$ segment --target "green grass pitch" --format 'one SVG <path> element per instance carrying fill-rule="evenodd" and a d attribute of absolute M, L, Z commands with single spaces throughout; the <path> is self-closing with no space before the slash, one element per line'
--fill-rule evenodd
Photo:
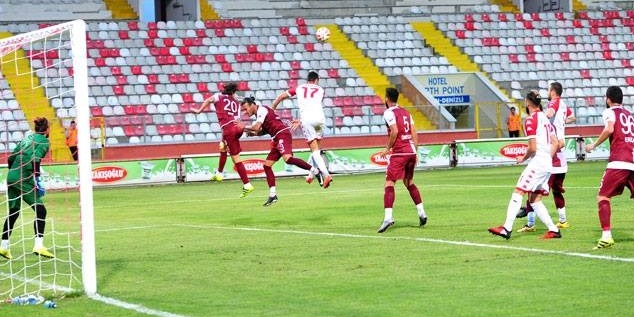
<path fill-rule="evenodd" d="M 254 180 L 256 191 L 239 200 L 240 182 L 233 181 L 95 190 L 95 200 L 98 288 L 100 294 L 168 313 L 186 316 L 532 316 L 540 315 L 571 316 L 625 316 L 631 314 L 634 291 L 633 284 L 634 262 L 575 256 L 571 253 L 609 256 L 629 260 L 634 260 L 634 209 L 628 193 L 613 199 L 612 210 L 613 235 L 618 244 L 610 250 L 592 250 L 600 234 L 595 195 L 606 162 L 583 162 L 571 165 L 565 182 L 568 216 L 572 227 L 563 231 L 563 239 L 546 241 L 539 239 L 546 229 L 538 220 L 537 233 L 515 233 L 509 242 L 488 233 L 486 228 L 503 223 L 507 203 L 523 166 L 418 171 L 415 180 L 423 196 L 430 222 L 420 229 L 415 209 L 407 192 L 400 182 L 396 187 L 395 225 L 382 235 L 375 234 L 383 216 L 383 174 L 337 175 L 330 189 L 325 190 L 314 184 L 305 184 L 302 178 L 278 179 L 278 203 L 270 207 L 262 207 L 268 192 L 265 180 Z M 148 316 L 143 314 L 108 305 L 80 296 L 61 300 L 57 309 L 0 305 L 0 316 Z M 52 192 L 47 199 L 51 210 L 68 206 L 68 194 Z M 552 216 L 557 217 L 551 196 L 544 200 Z M 525 219 L 517 219 L 515 229 L 523 226 Z"/>

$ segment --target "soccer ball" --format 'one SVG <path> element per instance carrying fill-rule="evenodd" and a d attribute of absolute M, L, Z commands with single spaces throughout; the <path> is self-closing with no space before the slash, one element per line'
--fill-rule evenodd
<path fill-rule="evenodd" d="M 331 34 L 330 30 L 328 28 L 324 27 L 320 27 L 316 32 L 315 35 L 317 40 L 321 42 L 324 42 L 328 40 Z"/>

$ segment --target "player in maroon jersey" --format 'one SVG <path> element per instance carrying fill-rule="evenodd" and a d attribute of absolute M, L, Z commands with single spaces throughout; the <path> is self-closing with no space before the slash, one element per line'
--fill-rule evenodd
<path fill-rule="evenodd" d="M 611 197 L 621 195 L 626 187 L 630 190 L 630 197 L 634 199 L 634 118 L 631 113 L 622 106 L 623 96 L 622 90 L 616 86 L 610 86 L 606 92 L 606 108 L 602 114 L 605 127 L 595 142 L 586 146 L 586 151 L 590 152 L 609 138 L 610 144 L 610 154 L 605 172 L 602 178 L 600 188 L 597 195 L 599 220 L 602 228 L 602 235 L 594 249 L 611 248 L 615 243 L 611 233 L 611 206 L 610 201 Z"/>
<path fill-rule="evenodd" d="M 269 134 L 272 138 L 271 149 L 265 160 L 264 168 L 269 188 L 269 196 L 263 206 L 269 206 L 279 200 L 276 194 L 276 182 L 274 173 L 272 168 L 273 164 L 281 158 L 288 164 L 294 165 L 311 172 L 316 173 L 319 171 L 303 160 L 293 156 L 292 145 L 292 135 L 290 131 L 290 127 L 284 124 L 272 108 L 265 106 L 258 106 L 253 97 L 247 97 L 242 102 L 242 108 L 245 113 L 250 116 L 256 115 L 256 120 L 252 125 L 244 128 L 250 135 Z"/>
<path fill-rule="evenodd" d="M 235 167 L 243 183 L 242 191 L 240 198 L 245 197 L 255 189 L 249 179 L 245 168 L 240 157 L 241 148 L 239 140 L 244 130 L 244 125 L 240 119 L 240 109 L 239 102 L 235 99 L 235 94 L 238 86 L 234 83 L 229 83 L 225 85 L 222 93 L 217 93 L 205 100 L 199 109 L 194 109 L 194 112 L 199 113 L 209 106 L 213 103 L 222 132 L 222 140 L 220 144 L 220 158 L 218 172 L 222 173 L 226 161 L 227 151 L 232 158 Z M 218 180 L 218 176 L 217 178 L 211 180 Z"/>
<path fill-rule="evenodd" d="M 414 127 L 414 122 L 409 112 L 398 105 L 397 102 L 399 95 L 398 89 L 393 88 L 387 88 L 386 91 L 385 103 L 387 108 L 384 113 L 383 117 L 388 127 L 388 142 L 385 150 L 381 152 L 381 156 L 385 157 L 389 156 L 384 191 L 384 207 L 385 213 L 383 221 L 377 232 L 382 233 L 395 223 L 392 214 L 392 210 L 395 199 L 395 195 L 394 186 L 396 181 L 402 179 L 405 186 L 408 190 L 413 201 L 416 206 L 419 218 L 419 226 L 424 226 L 427 221 L 427 216 L 424 210 L 422 198 L 418 189 L 413 180 L 415 168 L 418 162 L 417 141 L 417 134 Z"/>

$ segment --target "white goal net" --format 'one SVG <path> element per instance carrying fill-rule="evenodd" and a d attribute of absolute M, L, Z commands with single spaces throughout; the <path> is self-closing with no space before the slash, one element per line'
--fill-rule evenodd
<path fill-rule="evenodd" d="M 0 189 L 5 211 L 0 210 L 0 222 L 4 241 L 0 247 L 0 294 L 1 300 L 27 294 L 35 294 L 50 297 L 70 292 L 96 293 L 96 278 L 91 167 L 90 112 L 88 101 L 86 38 L 85 21 L 77 20 L 17 35 L 2 33 L 4 39 L 0 39 L 0 114 L 2 118 L 0 125 L 0 158 L 6 163 L 9 156 L 11 165 L 0 168 Z M 39 164 L 40 173 L 35 173 L 37 162 L 45 145 L 37 134 L 34 119 L 46 117 L 50 125 L 49 148 Z M 66 143 L 65 130 L 72 120 L 76 121 L 77 135 L 78 161 L 73 161 Z M 38 191 L 37 179 L 46 191 L 45 195 Z"/>

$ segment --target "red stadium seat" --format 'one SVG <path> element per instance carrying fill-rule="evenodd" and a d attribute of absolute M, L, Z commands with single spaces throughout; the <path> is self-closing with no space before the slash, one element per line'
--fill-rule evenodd
<path fill-rule="evenodd" d="M 151 84 L 157 84 L 159 83 L 159 79 L 157 74 L 149 74 L 148 76 L 147 74 L 148 82 Z"/>
<path fill-rule="evenodd" d="M 590 74 L 589 70 L 585 69 L 581 69 L 583 70 L 580 70 L 580 74 L 582 78 L 586 79 L 590 79 L 592 78 Z"/>
<path fill-rule="evenodd" d="M 233 70 L 230 64 L 228 63 L 224 63 L 223 65 L 222 63 L 222 68 L 223 72 L 225 72 L 230 73 L 228 72 L 233 72 Z"/>
<path fill-rule="evenodd" d="M 563 12 L 556 12 L 555 15 L 556 19 L 561 20 L 565 20 L 565 18 Z"/>
<path fill-rule="evenodd" d="M 628 76 L 627 78 L 626 76 L 626 81 L 627 85 L 632 86 L 634 86 L 634 77 L 632 76 Z"/>
<path fill-rule="evenodd" d="M 280 34 L 285 36 L 289 36 L 291 35 L 290 31 L 288 27 L 280 27 L 279 32 L 280 30 Z"/>
<path fill-rule="evenodd" d="M 135 112 L 140 115 L 143 114 L 147 114 L 147 110 L 145 105 L 137 105 L 136 108 Z"/>
<path fill-rule="evenodd" d="M 127 77 L 123 75 L 118 75 L 117 77 L 116 75 L 117 83 L 120 85 L 124 85 L 128 83 L 127 81 Z"/>
<path fill-rule="evenodd" d="M 620 61 L 622 66 L 627 68 L 631 68 L 632 66 L 629 59 L 624 59 Z"/>
<path fill-rule="evenodd" d="M 137 75 L 141 75 L 143 73 L 142 70 L 141 66 L 137 65 L 133 65 L 132 67 L 131 65 L 131 70 L 132 74 Z"/>
<path fill-rule="evenodd" d="M 151 84 L 149 84 L 145 86 L 145 89 L 148 94 L 156 94 L 156 89 L 155 85 Z"/>
<path fill-rule="evenodd" d="M 197 83 L 197 90 L 200 92 L 205 92 L 209 91 L 208 88 L 207 84 L 202 82 L 198 82 L 200 83 Z"/>
<path fill-rule="evenodd" d="M 154 29 L 151 29 L 147 31 L 148 36 L 150 39 L 154 39 L 158 38 L 158 31 Z"/>
<path fill-rule="evenodd" d="M 188 55 L 190 54 L 189 47 L 185 46 L 181 46 L 180 48 L 179 46 L 179 51 L 181 55 Z"/>
<path fill-rule="evenodd" d="M 163 44 L 167 47 L 171 47 L 174 46 L 174 39 L 170 38 L 164 38 L 163 40 Z"/>
<path fill-rule="evenodd" d="M 128 31 L 126 30 L 119 30 L 118 33 L 119 38 L 123 40 L 126 40 L 130 38 L 129 35 Z"/>
<path fill-rule="evenodd" d="M 531 19 L 534 21 L 541 21 L 541 18 L 538 12 L 534 12 L 532 13 L 531 14 Z"/>
<path fill-rule="evenodd" d="M 134 105 L 128 105 L 124 106 L 124 111 L 126 115 L 135 115 L 136 113 L 136 109 Z"/>
<path fill-rule="evenodd" d="M 302 35 L 308 35 L 310 34 L 308 28 L 309 27 L 303 26 L 299 26 L 298 29 L 299 34 Z"/>
<path fill-rule="evenodd" d="M 299 42 L 296 36 L 292 35 L 288 35 L 290 36 L 287 36 L 287 40 L 289 44 L 298 44 Z"/>
<path fill-rule="evenodd" d="M 258 52 L 257 47 L 257 45 L 252 44 L 248 44 L 246 48 L 247 48 L 247 52 L 253 54 Z"/>
<path fill-rule="evenodd" d="M 218 54 L 214 56 L 214 58 L 217 64 L 218 63 L 226 63 L 227 61 L 224 55 L 222 54 Z"/>
<path fill-rule="evenodd" d="M 118 66 L 114 66 L 110 68 L 111 70 L 112 75 L 119 76 L 117 75 L 122 75 L 121 68 Z"/>
<path fill-rule="evenodd" d="M 550 30 L 545 28 L 540 30 L 541 35 L 545 37 L 550 37 L 551 35 L 550 31 L 548 31 Z"/>
<path fill-rule="evenodd" d="M 508 19 L 505 13 L 499 13 L 498 16 L 498 20 L 502 22 L 508 22 Z"/>
<path fill-rule="evenodd" d="M 607 50 L 608 51 L 603 51 L 602 56 L 603 54 L 604 59 L 608 60 L 612 60 L 613 59 L 613 55 L 612 55 L 611 51 Z"/>
<path fill-rule="evenodd" d="M 129 21 L 128 24 L 128 29 L 131 30 L 139 30 L 138 23 L 138 21 Z"/>
<path fill-rule="evenodd" d="M 574 35 L 570 35 L 566 36 L 566 42 L 569 44 L 575 44 L 577 43 L 576 39 Z"/>
<path fill-rule="evenodd" d="M 247 81 L 240 81 L 238 85 L 238 90 L 241 91 L 249 91 L 250 89 Z"/>
<path fill-rule="evenodd" d="M 564 61 L 570 61 L 570 57 L 568 52 L 561 52 L 560 55 L 561 60 Z"/>
<path fill-rule="evenodd" d="M 534 27 L 532 22 L 530 21 L 523 21 L 524 28 L 529 29 L 533 29 Z"/>
<path fill-rule="evenodd" d="M 103 116 L 102 107 L 100 106 L 91 106 L 90 108 L 92 116 L 97 117 L 99 117 Z"/>
<path fill-rule="evenodd" d="M 192 103 L 194 102 L 193 97 L 193 95 L 189 93 L 184 93 L 182 94 L 181 94 L 183 102 L 188 103 Z"/>
<path fill-rule="evenodd" d="M 339 78 L 340 76 L 337 69 L 335 68 L 333 68 L 328 70 L 328 76 L 331 78 Z"/>
<path fill-rule="evenodd" d="M 225 37 L 225 33 L 223 29 L 215 29 L 215 31 L 214 31 L 216 36 L 219 37 Z"/>
<path fill-rule="evenodd" d="M 297 17 L 295 21 L 296 21 L 296 25 L 299 26 L 306 26 L 306 23 L 303 17 Z"/>

